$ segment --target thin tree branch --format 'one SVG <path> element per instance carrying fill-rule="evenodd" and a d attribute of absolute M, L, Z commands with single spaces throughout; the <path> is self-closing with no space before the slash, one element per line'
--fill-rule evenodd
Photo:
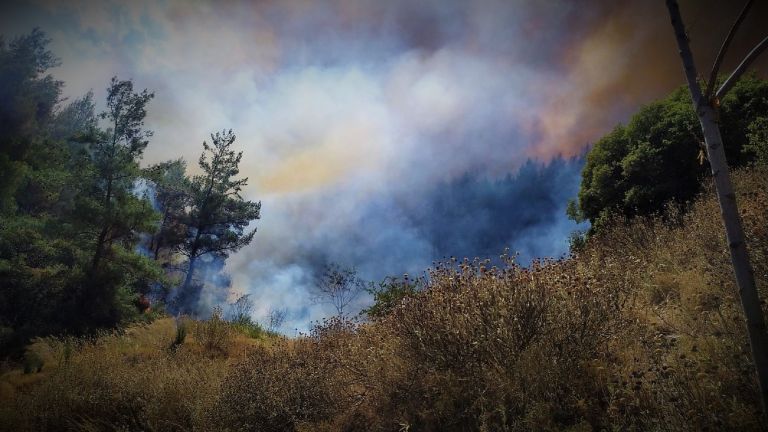
<path fill-rule="evenodd" d="M 744 19 L 748 11 L 754 2 L 754 0 L 748 0 L 741 12 L 732 26 L 727 36 L 722 45 L 712 68 L 704 96 L 706 100 L 710 99 L 714 90 L 718 72 L 727 50 L 738 28 Z"/>
<path fill-rule="evenodd" d="M 768 36 L 766 36 L 744 59 L 741 63 L 716 93 L 715 98 L 722 99 L 750 65 L 768 46 Z"/>

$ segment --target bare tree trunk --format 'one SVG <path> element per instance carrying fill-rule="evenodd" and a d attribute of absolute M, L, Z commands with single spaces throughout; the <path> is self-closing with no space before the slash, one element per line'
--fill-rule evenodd
<path fill-rule="evenodd" d="M 181 292 L 186 293 L 193 279 L 194 272 L 195 270 L 196 258 L 193 254 L 189 261 L 187 272 L 185 276 L 185 279 L 181 287 Z"/>
<path fill-rule="evenodd" d="M 697 73 L 682 20 L 676 0 L 666 0 L 694 106 L 702 128 L 709 160 L 724 223 L 739 295 L 746 319 L 747 331 L 749 336 L 753 359 L 757 372 L 764 414 L 768 413 L 768 335 L 763 314 L 745 241 L 742 224 L 737 205 L 736 198 L 730 178 L 717 117 L 717 112 L 711 101 L 706 99 L 703 95 L 697 79 Z"/>
<path fill-rule="evenodd" d="M 159 258 L 159 252 L 161 248 L 162 244 L 161 243 L 163 230 L 169 218 L 169 212 L 167 208 L 166 208 L 163 213 L 162 221 L 159 228 L 158 233 L 152 236 L 151 246 L 154 253 L 153 257 L 156 262 Z"/>
<path fill-rule="evenodd" d="M 192 282 L 195 269 L 196 261 L 198 257 L 198 250 L 199 240 L 201 236 L 201 227 L 198 225 L 196 234 L 191 252 L 189 255 L 189 262 L 187 272 L 183 283 L 180 288 L 179 292 L 183 295 L 187 293 L 190 285 Z"/>

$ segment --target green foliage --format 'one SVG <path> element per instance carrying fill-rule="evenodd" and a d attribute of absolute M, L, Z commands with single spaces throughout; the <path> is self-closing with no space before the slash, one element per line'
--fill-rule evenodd
<path fill-rule="evenodd" d="M 589 220 L 596 230 L 615 214 L 628 218 L 659 213 L 669 204 L 683 206 L 698 193 L 700 183 L 708 171 L 699 124 L 686 89 L 681 87 L 666 98 L 643 107 L 626 126 L 620 125 L 597 142 L 589 153 L 582 174 L 582 181 L 577 203 L 569 207 L 568 215 L 577 221 Z M 743 165 L 758 158 L 767 147 L 760 131 L 765 130 L 763 117 L 768 110 L 768 81 L 751 76 L 740 80 L 720 105 L 721 129 L 728 159 L 733 166 Z"/>
<path fill-rule="evenodd" d="M 269 333 L 263 328 L 263 326 L 257 322 L 255 322 L 249 317 L 246 318 L 242 319 L 232 322 L 232 328 L 236 331 L 250 338 L 256 339 L 260 339 Z"/>
<path fill-rule="evenodd" d="M 186 233 L 185 217 L 186 213 L 186 207 L 190 200 L 190 181 L 186 174 L 186 163 L 182 158 L 154 165 L 144 170 L 143 176 L 152 182 L 154 188 L 156 205 L 161 213 L 160 224 L 157 232 L 152 236 L 149 247 L 150 252 L 155 260 L 161 259 L 161 255 L 165 255 L 165 261 L 170 261 L 174 253 L 178 251 L 185 239 Z"/>
<path fill-rule="evenodd" d="M 245 231 L 250 222 L 260 217 L 260 202 L 252 202 L 243 200 L 240 193 L 247 184 L 247 178 L 235 179 L 239 172 L 238 166 L 242 156 L 242 152 L 235 153 L 231 148 L 236 136 L 230 131 L 212 134 L 212 144 L 203 143 L 204 151 L 199 160 L 199 164 L 205 174 L 193 177 L 190 187 L 191 193 L 190 230 L 184 249 L 191 260 L 206 254 L 214 254 L 224 257 L 251 242 L 256 230 Z"/>
<path fill-rule="evenodd" d="M 242 152 L 235 152 L 231 147 L 236 137 L 231 130 L 211 135 L 212 143 L 203 142 L 204 150 L 198 162 L 204 173 L 193 177 L 189 188 L 190 198 L 188 204 L 190 209 L 185 217 L 187 229 L 185 241 L 180 245 L 180 251 L 188 260 L 185 280 L 181 288 L 182 296 L 190 287 L 194 278 L 196 264 L 201 256 L 210 255 L 220 258 L 226 258 L 231 253 L 250 243 L 257 229 L 247 230 L 249 224 L 260 217 L 261 202 L 245 201 L 240 194 L 243 187 L 247 185 L 247 178 L 237 179 Z"/>
<path fill-rule="evenodd" d="M 578 230 L 571 233 L 568 239 L 569 245 L 569 251 L 572 253 L 577 253 L 582 251 L 585 249 L 587 240 L 587 232 Z"/>
<path fill-rule="evenodd" d="M 95 113 L 95 104 L 93 100 L 93 92 L 89 91 L 86 95 L 81 98 L 76 99 L 65 107 L 57 111 L 50 127 L 50 136 L 54 139 L 68 141 L 74 153 L 84 148 L 83 141 L 88 132 L 93 130 L 97 125 L 97 117 Z"/>
<path fill-rule="evenodd" d="M 20 358 L 23 346 L 36 336 L 67 333 L 87 334 L 133 322 L 148 322 L 162 313 L 163 307 L 151 307 L 146 294 L 166 290 L 177 284 L 179 252 L 190 259 L 186 287 L 192 279 L 195 260 L 206 253 L 222 259 L 252 240 L 255 230 L 247 231 L 248 224 L 259 217 L 260 204 L 243 200 L 240 194 L 248 179 L 236 179 L 242 154 L 230 149 L 235 137 L 231 131 L 212 135 L 212 145 L 205 143 L 200 165 L 204 174 L 189 179 L 183 159 L 173 160 L 142 169 L 139 163 L 153 133 L 144 128 L 148 105 L 155 95 L 151 92 L 134 90 L 133 81 L 112 78 L 107 89 L 105 110 L 97 115 L 92 91 L 64 106 L 59 102 L 63 83 L 54 79 L 48 71 L 60 63 L 47 48 L 50 41 L 39 29 L 13 40 L 8 45 L 0 37 L 0 287 L 0 351 Z M 211 346 L 217 345 L 221 328 L 229 331 L 230 324 L 218 325 L 222 318 L 215 315 L 201 333 Z M 246 334 L 259 335 L 264 331 L 245 314 L 237 322 Z"/>
<path fill-rule="evenodd" d="M 132 190 L 133 186 L 139 175 L 139 161 L 152 133 L 142 129 L 147 105 L 154 95 L 146 90 L 135 94 L 132 81 L 120 81 L 113 76 L 107 95 L 107 109 L 98 116 L 102 119 L 108 121 L 109 127 L 105 130 L 92 130 L 89 144 L 93 161 L 93 168 L 90 172 L 90 188 L 84 192 L 81 203 L 88 211 L 80 215 L 90 217 L 89 222 L 100 229 L 96 239 L 95 250 L 92 262 L 92 271 L 98 271 L 101 260 L 115 241 L 130 240 L 132 235 L 138 231 L 150 231 L 154 222 L 154 213 L 150 205 L 136 196 Z"/>
<path fill-rule="evenodd" d="M 768 117 L 759 117 L 750 124 L 748 131 L 748 143 L 743 150 L 752 157 L 753 157 L 756 163 L 768 165 Z"/>
<path fill-rule="evenodd" d="M 59 62 L 47 48 L 50 41 L 40 30 L 34 30 L 31 34 L 17 38 L 7 45 L 0 40 L 0 195 L 0 325 L 4 330 L 0 350 L 10 355 L 20 355 L 20 348 L 34 336 L 65 332 L 83 333 L 143 318 L 136 306 L 138 292 L 144 292 L 149 283 L 164 279 L 160 267 L 153 261 L 134 253 L 141 233 L 155 233 L 158 216 L 149 201 L 133 191 L 140 172 L 138 162 L 151 134 L 143 129 L 146 106 L 153 95 L 146 91 L 135 93 L 131 82 L 113 79 L 108 89 L 107 110 L 96 117 L 92 92 L 63 106 L 60 102 L 61 83 L 47 72 Z M 105 129 L 100 129 L 98 119 L 107 124 Z"/>
<path fill-rule="evenodd" d="M 109 124 L 106 130 L 92 127 L 79 139 L 84 143 L 91 157 L 83 162 L 78 174 L 81 187 L 75 199 L 73 223 L 81 233 L 87 233 L 81 247 L 92 250 L 89 262 L 80 264 L 85 267 L 86 276 L 81 282 L 72 314 L 78 318 L 69 324 L 82 331 L 95 327 L 108 327 L 134 319 L 139 315 L 136 307 L 137 293 L 151 281 L 159 280 L 161 276 L 160 268 L 156 263 L 134 252 L 140 233 L 154 232 L 158 216 L 147 199 L 136 194 L 134 188 L 139 178 L 139 160 L 152 132 L 142 130 L 147 103 L 154 96 L 145 90 L 140 93 L 133 92 L 133 83 L 113 78 L 108 89 L 107 109 L 98 116 Z M 78 109 L 88 111 L 85 101 Z"/>
<path fill-rule="evenodd" d="M 258 323 L 253 321 L 251 316 L 254 306 L 249 294 L 241 296 L 234 302 L 229 305 L 230 309 L 229 314 L 229 320 L 234 330 L 249 337 L 256 339 L 263 337 L 266 333 L 263 327 Z"/>
<path fill-rule="evenodd" d="M 765 147 L 768 143 L 764 140 L 751 141 L 750 134 L 758 132 L 760 128 L 759 123 L 764 124 L 764 119 L 768 112 L 768 80 L 762 79 L 753 74 L 741 78 L 737 84 L 732 88 L 721 102 L 720 119 L 721 131 L 726 155 L 730 165 L 735 166 L 741 166 L 754 161 L 755 153 L 768 152 Z"/>
<path fill-rule="evenodd" d="M 374 303 L 369 308 L 363 309 L 362 313 L 373 319 L 383 318 L 392 312 L 404 299 L 415 295 L 423 289 L 423 281 L 420 279 L 410 279 L 406 274 L 402 279 L 395 277 L 387 277 L 376 286 L 371 286 L 365 290 L 373 296 Z"/>
<path fill-rule="evenodd" d="M 17 208 L 16 198 L 24 195 L 20 191 L 34 174 L 34 166 L 42 148 L 47 145 L 46 131 L 54 115 L 54 109 L 59 99 L 63 83 L 54 79 L 47 71 L 58 65 L 58 61 L 46 47 L 50 41 L 41 31 L 35 29 L 32 33 L 15 39 L 7 45 L 0 39 L 0 112 L 0 212 L 12 212 Z"/>
<path fill-rule="evenodd" d="M 147 90 L 135 91 L 133 81 L 112 78 L 107 89 L 106 110 L 96 115 L 92 92 L 62 107 L 59 103 L 62 84 L 47 72 L 59 62 L 47 48 L 50 41 L 39 29 L 30 34 L 13 40 L 7 46 L 0 38 L 0 235 L 0 328 L 4 328 L 1 347 L 22 347 L 32 336 L 62 332 L 83 333 L 152 317 L 146 313 L 148 303 L 138 296 L 167 289 L 173 284 L 179 252 L 190 260 L 184 287 L 190 286 L 196 260 L 207 253 L 221 259 L 250 242 L 256 230 L 246 230 L 251 221 L 259 218 L 260 204 L 246 201 L 239 195 L 248 179 L 236 179 L 242 154 L 230 149 L 235 138 L 231 131 L 212 135 L 212 145 L 205 143 L 200 165 L 204 173 L 191 179 L 185 174 L 186 164 L 181 158 L 141 170 L 139 163 L 153 133 L 143 127 L 148 105 L 155 95 Z M 247 326 L 251 333 L 262 331 L 252 322 Z M 141 189 L 153 191 L 152 197 Z"/>

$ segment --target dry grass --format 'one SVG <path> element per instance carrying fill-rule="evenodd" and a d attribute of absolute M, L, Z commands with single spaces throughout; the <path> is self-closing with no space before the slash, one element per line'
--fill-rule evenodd
<path fill-rule="evenodd" d="M 39 341 L 31 347 L 45 363 L 37 374 L 6 373 L 0 382 L 5 403 L 2 414 L 10 430 L 432 431 L 597 430 L 676 431 L 689 430 L 761 430 L 759 398 L 718 209 L 711 190 L 684 216 L 671 214 L 662 220 L 639 220 L 629 225 L 618 224 L 590 242 L 580 255 L 566 260 L 540 262 L 523 269 L 507 256 L 497 268 L 484 261 L 445 262 L 430 271 L 427 290 L 407 298 L 387 316 L 361 325 L 334 319 L 321 324 L 308 336 L 293 340 L 273 338 L 257 343 L 214 319 L 205 323 L 191 323 L 191 334 L 174 350 L 168 349 L 176 334 L 174 322 L 167 319 L 117 335 L 106 335 L 93 341 Z M 768 291 L 768 170 L 759 168 L 735 174 L 758 285 L 764 299 Z"/>
<path fill-rule="evenodd" d="M 219 386 L 232 364 L 241 359 L 248 348 L 257 345 L 258 341 L 233 334 L 229 335 L 226 344 L 210 344 L 210 340 L 197 341 L 191 336 L 171 350 L 176 335 L 176 322 L 169 317 L 146 325 L 129 328 L 124 334 L 107 334 L 88 340 L 56 339 L 50 338 L 38 340 L 28 348 L 42 357 L 45 364 L 41 373 L 25 375 L 16 370 L 1 376 L 8 394 L 3 395 L 4 407 L 0 413 L 5 422 L 0 422 L 7 430 L 181 430 L 204 429 L 205 411 L 216 399 Z M 196 322 L 201 334 L 207 335 L 205 326 L 218 326 L 222 323 Z"/>

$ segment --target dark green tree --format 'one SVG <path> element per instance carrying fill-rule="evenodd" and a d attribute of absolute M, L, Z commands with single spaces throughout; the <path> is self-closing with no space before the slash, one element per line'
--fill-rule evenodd
<path fill-rule="evenodd" d="M 255 235 L 256 229 L 248 230 L 249 223 L 260 218 L 261 203 L 244 200 L 240 194 L 243 187 L 247 185 L 247 178 L 237 179 L 242 152 L 236 152 L 231 148 L 236 136 L 229 130 L 211 135 L 211 144 L 203 142 L 204 151 L 198 161 L 203 173 L 193 177 L 190 186 L 190 208 L 187 218 L 186 240 L 181 247 L 181 252 L 187 259 L 186 274 L 178 295 L 186 296 L 191 287 L 200 258 L 206 255 L 224 259 L 231 253 L 250 243 Z"/>
<path fill-rule="evenodd" d="M 160 224 L 157 230 L 152 236 L 149 246 L 150 251 L 154 260 L 160 260 L 164 254 L 166 262 L 172 260 L 174 253 L 178 251 L 186 238 L 185 212 L 190 199 L 190 181 L 186 174 L 186 163 L 182 158 L 157 164 L 145 169 L 145 177 L 152 182 L 154 189 L 154 195 L 155 207 L 161 214 Z"/>
<path fill-rule="evenodd" d="M 64 168 L 69 157 L 65 148 L 48 135 L 63 84 L 51 76 L 48 70 L 60 64 L 47 47 L 50 41 L 41 31 L 35 29 L 29 34 L 14 39 L 7 45 L 0 36 L 0 352 L 10 352 L 11 348 L 21 346 L 32 336 L 53 330 L 53 312 L 71 276 L 69 268 L 78 252 L 62 234 L 61 225 L 55 216 L 63 185 L 70 183 L 70 173 Z"/>
<path fill-rule="evenodd" d="M 587 155 L 577 202 L 569 206 L 569 215 L 579 221 L 588 219 L 596 230 L 613 214 L 629 218 L 662 212 L 670 202 L 682 206 L 699 192 L 701 182 L 709 168 L 698 118 L 692 107 L 690 93 L 682 86 L 666 98 L 643 107 L 626 126 L 620 125 L 598 141 Z M 768 110 L 768 82 L 753 75 L 741 80 L 721 102 L 721 126 L 729 162 L 734 166 L 744 165 L 755 160 L 760 148 L 759 131 L 759 125 Z"/>
<path fill-rule="evenodd" d="M 63 106 L 60 98 L 61 82 L 54 79 L 48 71 L 59 63 L 47 47 L 49 40 L 41 31 L 35 29 L 31 34 L 14 39 L 8 46 L 0 42 L 0 351 L 22 346 L 33 336 L 72 330 L 69 325 L 79 299 L 92 250 L 94 224 L 81 220 L 75 212 L 77 197 L 90 187 L 92 178 L 83 175 L 93 171 L 91 156 L 86 150 L 86 137 L 91 135 L 96 123 L 91 94 Z"/>
<path fill-rule="evenodd" d="M 93 271 L 98 269 L 101 260 L 113 242 L 131 235 L 138 228 L 150 229 L 146 223 L 151 222 L 152 208 L 147 209 L 134 194 L 132 189 L 139 176 L 139 161 L 152 133 L 143 129 L 147 103 L 153 98 L 154 94 L 145 90 L 135 94 L 131 80 L 121 81 L 114 76 L 107 90 L 107 109 L 98 116 L 103 120 L 107 120 L 109 126 L 105 131 L 95 130 L 91 144 L 93 159 L 93 180 L 90 195 L 89 211 L 94 217 L 94 224 L 101 227 L 96 240 L 91 266 Z"/>
<path fill-rule="evenodd" d="M 136 316 L 137 294 L 162 277 L 159 266 L 153 261 L 136 253 L 137 240 L 156 231 L 158 218 L 151 203 L 136 190 L 140 183 L 139 160 L 151 134 L 143 129 L 146 106 L 152 95 L 148 91 L 134 92 L 132 82 L 113 79 L 108 90 L 107 111 L 96 117 L 92 92 L 68 103 L 60 98 L 62 83 L 54 79 L 48 71 L 59 62 L 48 49 L 49 39 L 39 29 L 6 43 L 0 37 L 0 353 L 9 353 L 29 342 L 31 337 L 48 334 L 89 332 L 99 327 L 113 326 Z M 175 173 L 183 178 L 183 165 Z"/>
<path fill-rule="evenodd" d="M 47 145 L 46 133 L 54 115 L 54 110 L 59 100 L 63 83 L 54 79 L 48 70 L 60 64 L 58 60 L 47 48 L 50 41 L 41 30 L 35 29 L 31 33 L 12 40 L 7 46 L 0 36 L 0 211 L 13 211 L 16 206 L 15 197 L 22 195 L 16 192 L 29 180 L 28 173 L 35 169 L 34 164 L 39 163 L 37 157 Z"/>
<path fill-rule="evenodd" d="M 77 199 L 74 223 L 82 233 L 92 253 L 71 315 L 81 318 L 71 325 L 82 328 L 113 326 L 129 316 L 131 299 L 150 280 L 159 278 L 159 269 L 150 260 L 135 253 L 134 249 L 141 233 L 155 232 L 158 215 L 148 200 L 137 193 L 140 177 L 139 161 L 152 133 L 143 128 L 147 105 L 154 95 L 148 91 L 134 92 L 132 81 L 123 81 L 113 78 L 107 90 L 106 110 L 98 116 L 106 125 L 106 129 L 93 128 L 84 138 L 91 156 L 79 174 L 82 189 Z"/>
<path fill-rule="evenodd" d="M 61 109 L 56 111 L 50 129 L 50 135 L 53 139 L 71 142 L 72 145 L 76 144 L 76 150 L 81 150 L 84 146 L 84 142 L 87 138 L 87 134 L 97 126 L 97 116 L 95 113 L 95 104 L 93 98 L 93 92 L 89 91 L 86 95 L 81 98 L 76 99 Z"/>
<path fill-rule="evenodd" d="M 748 143 L 743 150 L 753 158 L 755 162 L 764 165 L 768 165 L 768 116 L 756 118 L 749 126 L 748 131 Z"/>

